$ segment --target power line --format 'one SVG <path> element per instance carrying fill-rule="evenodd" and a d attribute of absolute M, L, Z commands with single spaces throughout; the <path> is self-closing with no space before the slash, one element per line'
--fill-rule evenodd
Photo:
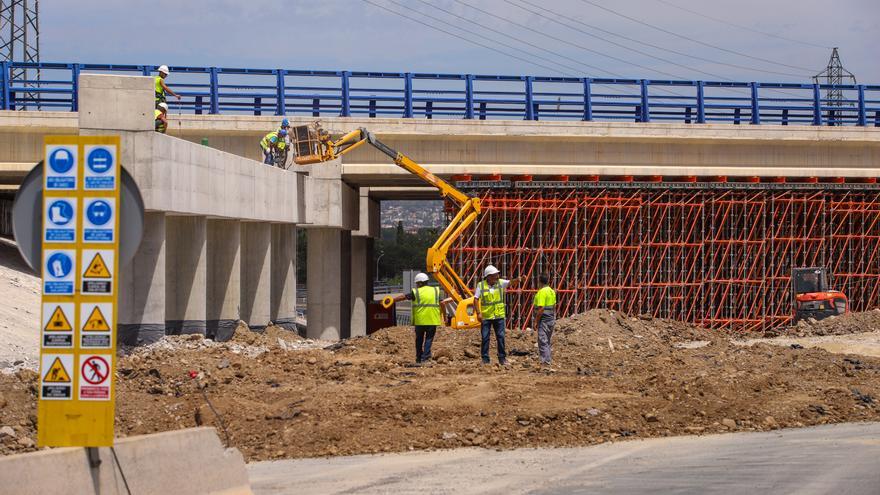
<path fill-rule="evenodd" d="M 427 23 L 415 18 L 388 8 L 382 5 L 375 3 L 370 0 L 361 0 L 364 2 L 396 15 L 407 19 L 429 28 L 433 29 L 461 40 L 476 45 L 529 64 L 535 65 L 554 72 L 560 72 L 559 70 L 540 63 L 529 60 L 506 52 L 448 31 Z"/>
<path fill-rule="evenodd" d="M 754 56 L 734 50 L 732 50 L 695 39 L 667 29 L 654 25 L 619 12 L 596 3 L 590 0 L 579 0 L 582 2 L 613 14 L 639 24 L 691 42 L 739 56 L 775 65 L 779 65 L 797 70 L 809 71 L 810 73 L 811 69 L 791 65 L 776 61 Z"/>
<path fill-rule="evenodd" d="M 659 50 L 694 59 L 714 64 L 726 66 L 737 69 L 788 76 L 803 77 L 802 75 L 768 70 L 734 64 L 727 63 L 682 52 L 622 35 L 582 21 L 573 17 L 554 11 L 525 0 L 518 0 L 523 3 L 552 14 L 558 17 L 568 19 L 577 24 L 639 44 L 651 47 Z M 625 48 L 671 64 L 724 80 L 731 81 L 729 78 L 694 68 L 690 68 L 676 62 L 616 43 L 589 32 L 568 25 L 558 20 L 551 19 L 536 12 L 514 3 L 509 0 L 504 0 L 508 3 L 526 11 L 560 24 L 582 33 Z"/>
<path fill-rule="evenodd" d="M 682 11 L 726 25 L 770 37 L 791 42 L 823 49 L 831 49 L 832 47 L 801 40 L 786 37 L 776 34 L 759 30 L 753 28 L 710 16 L 681 6 L 675 4 L 666 0 L 655 0 L 658 2 Z"/>

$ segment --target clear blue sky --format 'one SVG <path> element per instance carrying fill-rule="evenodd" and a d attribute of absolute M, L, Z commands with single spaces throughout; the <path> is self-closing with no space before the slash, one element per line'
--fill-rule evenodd
<path fill-rule="evenodd" d="M 873 0 L 739 0 L 735 1 L 651 0 L 327 0 L 313 2 L 257 0 L 125 0 L 43 0 L 41 7 L 41 53 L 44 61 L 321 69 L 547 75 L 562 74 L 605 77 L 612 73 L 630 77 L 780 81 L 803 81 L 825 67 L 832 46 L 839 46 L 844 65 L 863 82 L 879 84 L 880 2 Z M 369 2 L 400 12 L 454 34 L 447 34 L 396 15 Z M 556 15 L 532 6 L 538 5 L 561 15 L 570 27 L 554 22 Z M 687 40 L 665 32 L 661 29 L 698 40 Z M 707 15 L 726 22 L 717 22 L 697 15 Z M 615 37 L 595 28 L 630 38 Z M 486 47 L 517 55 L 511 57 Z M 622 16 L 659 27 L 653 28 Z M 484 26 L 467 23 L 461 17 Z M 672 5 L 697 12 L 689 13 Z"/>

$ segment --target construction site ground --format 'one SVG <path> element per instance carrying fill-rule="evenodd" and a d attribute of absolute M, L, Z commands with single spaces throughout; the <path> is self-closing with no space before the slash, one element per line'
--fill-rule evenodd
<path fill-rule="evenodd" d="M 682 323 L 597 310 L 558 321 L 554 338 L 554 371 L 539 368 L 533 331 L 508 330 L 509 366 L 503 367 L 494 364 L 480 365 L 478 331 L 440 329 L 434 344 L 434 359 L 428 367 L 415 367 L 412 327 L 387 328 L 370 336 L 336 343 L 305 340 L 276 326 L 259 335 L 241 326 L 231 342 L 218 343 L 195 336 L 172 336 L 146 347 L 128 349 L 117 365 L 117 436 L 127 436 L 201 425 L 215 425 L 224 441 L 241 450 L 249 461 L 470 447 L 497 448 L 582 446 L 639 438 L 766 430 L 819 424 L 880 421 L 880 358 L 858 354 L 860 343 L 847 354 L 786 340 L 758 341 Z M 0 453 L 34 451 L 37 373 L 27 368 L 0 373 Z M 880 310 L 797 326 L 785 332 L 798 339 L 830 338 L 880 341 Z M 853 330 L 872 335 L 849 335 Z"/>

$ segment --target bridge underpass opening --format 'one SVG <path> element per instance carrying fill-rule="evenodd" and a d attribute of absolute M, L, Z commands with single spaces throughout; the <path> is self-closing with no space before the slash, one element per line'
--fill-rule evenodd
<path fill-rule="evenodd" d="M 547 272 L 559 294 L 557 312 L 562 317 L 597 308 L 608 308 L 634 315 L 645 315 L 744 331 L 763 331 L 792 323 L 791 269 L 795 267 L 825 266 L 833 275 L 831 287 L 847 293 L 853 312 L 880 307 L 880 191 L 876 184 L 652 183 L 519 183 L 475 184 L 469 192 L 482 198 L 483 214 L 450 252 L 450 260 L 469 285 L 475 284 L 483 267 L 495 263 L 505 277 L 529 276 L 525 287 L 508 291 L 508 324 L 515 328 L 526 328 L 533 320 L 532 302 L 540 272 Z M 455 213 L 454 205 L 445 205 L 448 217 Z"/>

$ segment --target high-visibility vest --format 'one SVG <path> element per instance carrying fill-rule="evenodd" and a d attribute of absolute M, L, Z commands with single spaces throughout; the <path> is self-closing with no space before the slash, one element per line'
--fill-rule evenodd
<path fill-rule="evenodd" d="M 437 326 L 442 325 L 440 307 L 440 292 L 438 287 L 431 287 L 426 285 L 412 290 L 413 299 L 412 302 L 412 320 L 414 325 L 419 326 Z"/>
<path fill-rule="evenodd" d="M 160 76 L 155 76 L 155 99 L 157 103 L 165 101 L 165 90 L 162 84 L 163 78 Z"/>
<path fill-rule="evenodd" d="M 278 141 L 278 131 L 272 131 L 262 138 L 260 142 L 260 146 L 261 146 L 263 150 L 267 150 L 271 145 Z"/>
<path fill-rule="evenodd" d="M 165 133 L 165 123 L 159 120 L 159 117 L 162 113 L 163 112 L 157 109 L 155 111 L 154 109 L 155 130 Z"/>
<path fill-rule="evenodd" d="M 489 286 L 487 282 L 484 280 L 479 283 L 480 293 L 480 306 L 483 319 L 501 319 L 505 317 L 504 290 L 501 285 L 500 279 L 497 284 L 493 286 Z"/>
<path fill-rule="evenodd" d="M 535 296 L 534 303 L 535 308 L 544 308 L 543 315 L 555 315 L 556 293 L 553 289 L 548 286 L 545 286 L 538 291 Z"/>

